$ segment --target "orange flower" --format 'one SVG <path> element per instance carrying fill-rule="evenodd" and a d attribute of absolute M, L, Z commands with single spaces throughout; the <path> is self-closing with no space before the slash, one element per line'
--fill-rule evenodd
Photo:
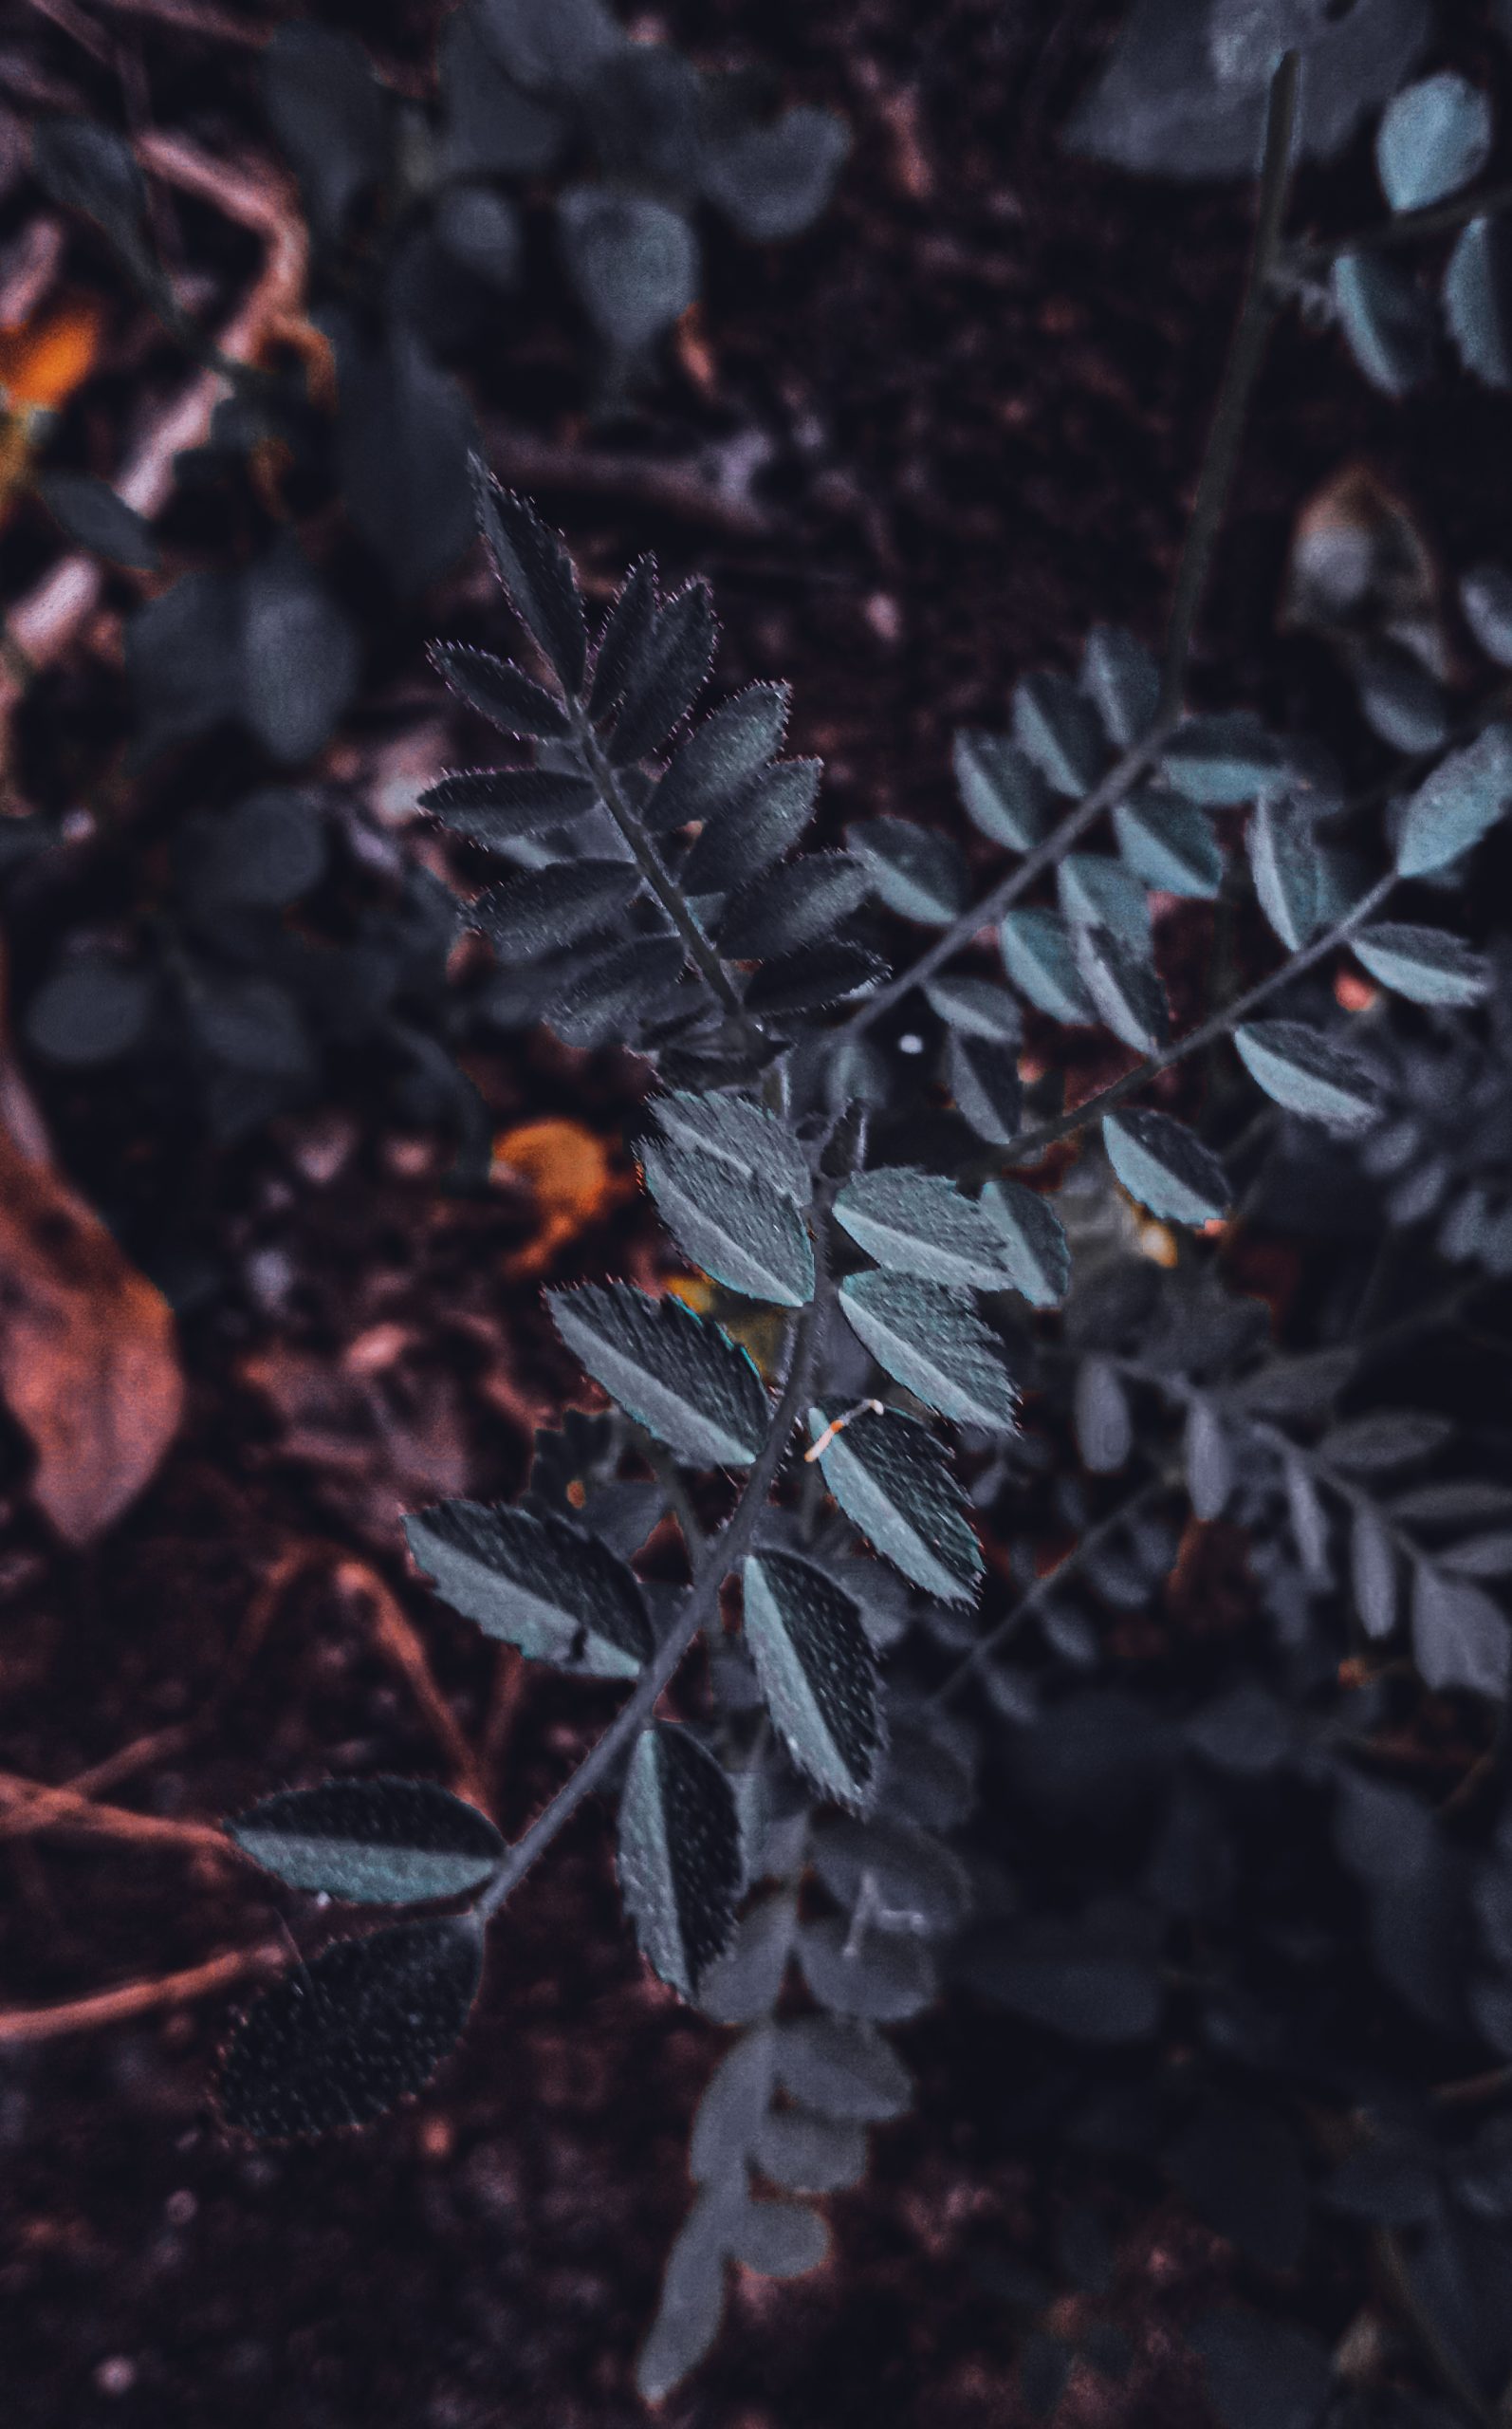
<path fill-rule="evenodd" d="M 574 1120 L 546 1118 L 516 1126 L 499 1135 L 493 1145 L 492 1171 L 495 1177 L 517 1177 L 531 1184 L 542 1221 L 534 1238 L 508 1261 L 507 1270 L 515 1275 L 542 1272 L 560 1250 L 605 1211 L 616 1192 L 608 1147 L 597 1135 Z"/>
<path fill-rule="evenodd" d="M 98 355 L 101 316 L 99 305 L 88 299 L 75 299 L 62 305 L 37 324 L 0 332 L 0 384 L 11 411 L 58 410 L 89 375 Z"/>

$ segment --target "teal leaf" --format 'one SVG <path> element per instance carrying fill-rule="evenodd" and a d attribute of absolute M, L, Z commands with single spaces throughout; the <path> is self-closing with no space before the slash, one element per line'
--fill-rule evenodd
<path fill-rule="evenodd" d="M 883 1743 L 876 1660 L 855 1602 L 822 1570 L 793 1555 L 770 1551 L 749 1556 L 744 1564 L 744 1630 L 769 1715 L 794 1764 L 819 1793 L 857 1812 L 866 1808 L 874 1791 Z"/>
<path fill-rule="evenodd" d="M 1155 787 L 1145 787 L 1116 807 L 1112 816 L 1120 850 L 1129 866 L 1146 885 L 1185 897 L 1212 899 L 1219 891 L 1225 866 L 1222 848 L 1211 818 L 1198 806 Z"/>
<path fill-rule="evenodd" d="M 1036 846 L 1047 830 L 1051 812 L 1046 780 L 1036 763 L 1007 736 L 973 728 L 957 731 L 952 744 L 952 765 L 963 806 L 980 831 L 989 840 L 1011 850 L 1025 852 Z"/>
<path fill-rule="evenodd" d="M 677 1145 L 714 1158 L 740 1173 L 759 1172 L 764 1182 L 806 1211 L 812 1193 L 812 1177 L 804 1149 L 785 1122 L 750 1099 L 729 1094 L 672 1093 L 653 1099 L 650 1108 L 666 1137 Z"/>
<path fill-rule="evenodd" d="M 1169 1016 L 1163 989 L 1149 957 L 1148 948 L 1137 948 L 1105 926 L 1076 926 L 1072 932 L 1075 960 L 1091 1000 L 1100 1017 L 1119 1039 L 1146 1053 L 1157 1049 L 1167 1036 Z"/>
<path fill-rule="evenodd" d="M 722 951 L 738 959 L 764 959 L 829 942 L 837 926 L 857 908 L 870 889 L 869 870 L 859 860 L 847 853 L 813 851 L 746 886 L 730 899 L 715 931 Z"/>
<path fill-rule="evenodd" d="M 946 1078 L 957 1110 L 977 1136 L 994 1144 L 1005 1145 L 1017 1136 L 1022 1111 L 1023 1094 L 1016 1048 L 952 1031 L 947 1042 Z"/>
<path fill-rule="evenodd" d="M 1004 1287 L 1005 1274 L 996 1233 L 989 1218 L 947 1177 L 928 1172 L 889 1165 L 857 1175 L 839 1195 L 834 1209 L 836 1221 L 882 1267 L 932 1280 L 990 1290 Z"/>
<path fill-rule="evenodd" d="M 883 2123 L 906 2112 L 913 2089 L 907 2070 L 883 2036 L 860 2020 L 816 2013 L 780 2022 L 776 2028 L 775 2068 L 778 2079 L 793 2098 L 817 2114 L 857 2123 Z"/>
<path fill-rule="evenodd" d="M 894 817 L 880 817 L 846 828 L 847 844 L 866 868 L 874 896 L 901 918 L 931 926 L 947 927 L 966 906 L 969 891 L 968 872 L 959 848 L 948 835 Z"/>
<path fill-rule="evenodd" d="M 1138 878 L 1119 861 L 1106 854 L 1072 852 L 1061 861 L 1057 873 L 1060 906 L 1063 917 L 1071 926 L 1096 925 L 1107 928 L 1138 952 L 1148 953 L 1152 931 L 1147 889 Z"/>
<path fill-rule="evenodd" d="M 1467 1005 L 1480 1000 L 1487 991 L 1488 975 L 1484 958 L 1447 931 L 1399 923 L 1379 923 L 1357 933 L 1350 941 L 1354 952 L 1366 970 L 1382 984 L 1414 1003 Z"/>
<path fill-rule="evenodd" d="M 800 839 L 812 819 L 822 768 L 818 758 L 779 761 L 760 770 L 742 787 L 729 804 L 710 817 L 680 872 L 685 891 L 691 895 L 726 893 L 747 884 L 775 866 Z"/>
<path fill-rule="evenodd" d="M 834 1406 L 810 1409 L 808 1419 L 825 1483 L 842 1511 L 878 1552 L 913 1584 L 941 1600 L 959 1604 L 973 1601 L 984 1569 L 977 1536 L 966 1512 L 966 1496 L 944 1448 L 925 1426 L 894 1410 L 867 1408 L 853 1416 Z"/>
<path fill-rule="evenodd" d="M 1310 817 L 1283 797 L 1263 797 L 1249 819 L 1245 841 L 1257 898 L 1273 930 L 1290 950 L 1298 950 L 1319 925 L 1319 863 L 1315 828 Z"/>
<path fill-rule="evenodd" d="M 1489 155 L 1492 139 L 1492 115 L 1488 97 L 1454 72 L 1443 71 L 1415 82 L 1394 96 L 1384 111 L 1376 132 L 1375 158 L 1382 189 L 1393 212 L 1413 212 L 1457 191 L 1480 174 Z"/>
<path fill-rule="evenodd" d="M 1013 695 L 1013 732 L 1016 742 L 1040 769 L 1055 792 L 1073 798 L 1088 792 L 1096 782 L 1105 757 L 1105 745 L 1100 722 L 1092 703 L 1069 677 L 1046 671 L 1023 677 Z"/>
<path fill-rule="evenodd" d="M 230 1836 L 254 1863 L 290 1886 L 360 1902 L 405 1903 L 455 1896 L 479 1888 L 489 1879 L 505 1850 L 504 1840 L 486 1815 L 433 1782 L 379 1777 L 361 1780 L 329 1780 L 313 1789 L 278 1791 L 224 1825 Z"/>
<path fill-rule="evenodd" d="M 1459 587 L 1460 602 L 1466 620 L 1479 646 L 1496 664 L 1512 668 L 1512 571 L 1491 563 L 1471 569 L 1462 578 Z"/>
<path fill-rule="evenodd" d="M 638 891 L 641 877 L 632 862 L 586 860 L 549 863 L 487 889 L 463 910 L 465 922 L 485 934 L 503 961 L 527 961 L 578 941 L 614 920 Z"/>
<path fill-rule="evenodd" d="M 403 1523 L 412 1556 L 445 1602 L 493 1638 L 517 1645 L 526 1657 L 610 1678 L 634 1678 L 652 1650 L 652 1631 L 639 1581 L 600 1540 L 549 1515 L 458 1499 L 406 1514 Z"/>
<path fill-rule="evenodd" d="M 1376 1103 L 1372 1079 L 1353 1055 L 1318 1029 L 1290 1020 L 1267 1020 L 1240 1027 L 1234 1033 L 1234 1045 L 1250 1074 L 1272 1100 L 1288 1110 L 1345 1130 L 1363 1127 L 1374 1117 Z"/>
<path fill-rule="evenodd" d="M 771 1415 L 768 1396 L 751 1359 L 714 1326 L 707 1325 L 672 1294 L 655 1300 L 626 1284 L 588 1285 L 546 1293 L 549 1311 L 565 1344 L 614 1400 L 683 1459 L 702 1465 L 743 1466 L 754 1459 L 764 1444 Z"/>
<path fill-rule="evenodd" d="M 691 2000 L 704 1970 L 723 1954 L 732 1938 L 743 1877 L 739 1826 L 733 1790 L 723 1768 L 685 1727 L 655 1721 L 640 1732 L 631 1755 L 618 1814 L 618 1873 L 622 1896 L 643 1955 L 659 1977 Z"/>
<path fill-rule="evenodd" d="M 1038 1009 L 1068 1026 L 1095 1023 L 1097 1013 L 1079 971 L 1072 946 L 1072 932 L 1059 913 L 1036 908 L 1009 910 L 1000 925 L 1000 948 L 1006 975 Z"/>
<path fill-rule="evenodd" d="M 1057 1306 L 1064 1296 L 1070 1281 L 1070 1252 L 1062 1223 L 1046 1198 L 1021 1182 L 1005 1178 L 989 1181 L 978 1202 L 999 1234 L 1004 1264 L 1012 1284 L 1035 1307 Z"/>
<path fill-rule="evenodd" d="M 769 2104 L 773 2083 L 776 2030 L 768 2022 L 745 2032 L 727 2050 L 705 2087 L 695 2115 L 688 2154 L 689 2172 L 696 2184 L 717 2182 L 741 2167 Z"/>
<path fill-rule="evenodd" d="M 1016 1423 L 1017 1393 L 1004 1361 L 1001 1345 L 964 1292 L 914 1277 L 874 1271 L 848 1277 L 841 1287 L 841 1305 L 852 1328 L 888 1374 L 941 1415 L 995 1431 L 1011 1431 Z"/>
<path fill-rule="evenodd" d="M 473 1918 L 410 1919 L 332 1944 L 289 1972 L 239 2020 L 222 2064 L 217 2089 L 219 2112 L 228 2124 L 261 2140 L 280 2140 L 367 2124 L 425 2087 L 460 2038 L 481 1980 L 483 1935 Z"/>
<path fill-rule="evenodd" d="M 668 831 L 704 817 L 727 804 L 780 748 L 785 730 L 791 696 L 787 684 L 758 682 L 739 692 L 704 719 L 675 751 L 646 809 L 645 824 L 655 831 Z"/>
<path fill-rule="evenodd" d="M 1444 275 L 1443 301 L 1449 334 L 1465 368 L 1489 386 L 1502 391 L 1512 386 L 1512 236 L 1503 214 L 1471 221 L 1462 232 Z"/>
<path fill-rule="evenodd" d="M 1498 722 L 1487 727 L 1470 745 L 1447 757 L 1431 772 L 1408 802 L 1396 840 L 1396 866 L 1401 877 L 1419 877 L 1449 863 L 1480 840 L 1503 816 L 1512 801 L 1512 726 Z"/>
<path fill-rule="evenodd" d="M 1436 319 L 1430 301 L 1408 270 L 1385 255 L 1367 250 L 1336 257 L 1331 273 L 1331 296 L 1345 341 L 1366 378 L 1380 391 L 1399 399 L 1423 382 L 1432 370 L 1437 340 Z"/>
<path fill-rule="evenodd" d="M 1206 807 L 1236 807 L 1249 802 L 1279 781 L 1283 764 L 1280 746 L 1255 716 L 1245 711 L 1193 716 L 1181 725 L 1166 747 L 1163 764 L 1165 778 L 1185 798 Z"/>
<path fill-rule="evenodd" d="M 1083 688 L 1096 704 L 1110 740 L 1116 749 L 1126 751 L 1140 740 L 1153 721 L 1159 699 L 1160 677 L 1154 658 L 1134 636 L 1121 629 L 1099 624 L 1090 630 L 1084 651 L 1080 679 Z"/>
<path fill-rule="evenodd" d="M 1018 1003 L 1006 990 L 984 979 L 941 972 L 923 983 L 923 992 L 933 1012 L 957 1034 L 1012 1046 L 1022 1044 L 1023 1021 Z"/>
<path fill-rule="evenodd" d="M 667 1226 L 692 1262 L 727 1288 L 749 1297 L 792 1308 L 806 1304 L 813 1294 L 815 1273 L 812 1246 L 801 1214 L 790 1198 L 765 1180 L 759 1166 L 740 1171 L 724 1159 L 650 1139 L 638 1148 L 648 1187 Z"/>
<path fill-rule="evenodd" d="M 1186 1125 L 1161 1112 L 1147 1109 L 1109 1113 L 1102 1122 L 1103 1141 L 1116 1177 L 1131 1195 L 1158 1217 L 1198 1227 L 1226 1212 L 1232 1196 L 1222 1164 Z"/>
<path fill-rule="evenodd" d="M 475 648 L 458 644 L 433 643 L 428 654 L 437 673 L 469 706 L 507 733 L 521 738 L 562 737 L 570 733 L 570 722 L 560 701 L 514 665 Z"/>

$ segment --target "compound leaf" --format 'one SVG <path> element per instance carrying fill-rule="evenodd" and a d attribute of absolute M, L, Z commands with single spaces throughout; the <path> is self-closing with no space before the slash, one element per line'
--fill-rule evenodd
<path fill-rule="evenodd" d="M 723 1768 L 686 1729 L 658 1720 L 640 1732 L 631 1756 L 619 1813 L 618 1869 L 622 1893 L 641 1951 L 658 1976 L 690 1999 L 702 1974 L 727 1949 L 733 1935 L 735 1905 L 743 1884 L 740 1834 L 733 1789 Z"/>
<path fill-rule="evenodd" d="M 763 1447 L 771 1414 L 767 1394 L 751 1359 L 715 1326 L 707 1325 L 673 1295 L 654 1299 L 623 1283 L 557 1290 L 546 1294 L 551 1315 L 564 1343 L 613 1399 L 683 1459 L 702 1465 L 747 1465 Z"/>
<path fill-rule="evenodd" d="M 261 1868 L 291 1886 L 360 1902 L 405 1903 L 463 1894 L 487 1882 L 505 1850 L 503 1839 L 486 1815 L 433 1782 L 382 1777 L 361 1780 L 329 1780 L 312 1789 L 277 1791 L 224 1826 L 236 1844 Z"/>
<path fill-rule="evenodd" d="M 640 1584 L 626 1565 L 599 1539 L 549 1515 L 457 1499 L 405 1514 L 404 1527 L 413 1557 L 446 1603 L 496 1639 L 515 1644 L 527 1657 L 605 1677 L 634 1678 L 654 1648 L 651 1626 Z"/>

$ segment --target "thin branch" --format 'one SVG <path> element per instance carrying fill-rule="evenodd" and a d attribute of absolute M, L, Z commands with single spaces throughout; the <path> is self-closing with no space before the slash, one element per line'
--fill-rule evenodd
<path fill-rule="evenodd" d="M 1218 399 L 1178 571 L 1169 628 L 1161 699 L 1168 714 L 1180 707 L 1195 624 L 1234 468 L 1246 414 L 1277 304 L 1272 289 L 1292 174 L 1299 70 L 1298 53 L 1288 51 L 1278 65 L 1270 88 L 1256 232 L 1241 307 Z"/>
<path fill-rule="evenodd" d="M 9 1773 L 0 1773 L 0 1841 L 28 1836 L 43 1830 L 63 1830 L 138 1844 L 169 1845 L 198 1854 L 210 1853 L 225 1858 L 230 1851 L 223 1832 L 212 1824 L 138 1813 L 127 1808 L 102 1803 L 73 1789 L 50 1786 Z"/>
<path fill-rule="evenodd" d="M 283 1943 L 273 1940 L 236 1950 L 175 1973 L 120 1985 L 116 1989 L 48 2006 L 0 2012 L 0 2046 L 55 2038 L 73 2031 L 112 2024 L 165 2007 L 174 2007 L 225 1988 L 249 1974 L 276 1969 L 288 1963 L 288 1952 Z"/>
<path fill-rule="evenodd" d="M 748 1548 L 798 1423 L 809 1400 L 837 1286 L 828 1262 L 825 1235 L 829 1203 L 838 1182 L 821 1189 L 815 1209 L 814 1234 L 816 1279 L 813 1298 L 797 1319 L 789 1371 L 765 1445 L 751 1468 L 729 1518 L 698 1567 L 680 1613 L 620 1711 L 560 1790 L 513 1846 L 476 1912 L 486 1919 L 499 1908 L 587 1797 L 603 1782 L 656 1705 L 702 1628 L 715 1614 L 722 1584 Z"/>
<path fill-rule="evenodd" d="M 1403 213 L 1343 236 L 1289 245 L 1282 249 L 1278 268 L 1282 278 L 1291 271 L 1306 274 L 1329 269 L 1337 259 L 1362 250 L 1396 250 L 1435 235 L 1455 231 L 1474 219 L 1492 216 L 1512 208 L 1512 183 L 1503 183 L 1468 195 L 1461 195 L 1413 212 Z"/>
<path fill-rule="evenodd" d="M 1345 916 L 1241 995 L 1221 1008 L 1190 1032 L 1140 1060 L 1130 1070 L 1065 1114 L 1021 1133 L 1005 1146 L 964 1168 L 957 1179 L 986 1178 L 1031 1159 L 1049 1145 L 1077 1133 L 1144 1085 L 1148 1081 L 1231 1030 L 1263 1001 L 1330 954 L 1382 905 L 1398 881 L 1395 870 L 1388 871 Z"/>

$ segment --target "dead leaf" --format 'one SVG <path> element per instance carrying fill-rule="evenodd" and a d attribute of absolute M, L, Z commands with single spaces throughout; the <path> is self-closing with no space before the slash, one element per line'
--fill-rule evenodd
<path fill-rule="evenodd" d="M 172 1312 L 159 1292 L 134 1268 L 98 1216 L 47 1164 L 28 1159 L 0 1128 L 0 1394 L 37 1452 L 30 1492 L 60 1535 L 74 1545 L 86 1543 L 109 1527 L 149 1481 L 177 1429 L 184 1397 Z"/>

